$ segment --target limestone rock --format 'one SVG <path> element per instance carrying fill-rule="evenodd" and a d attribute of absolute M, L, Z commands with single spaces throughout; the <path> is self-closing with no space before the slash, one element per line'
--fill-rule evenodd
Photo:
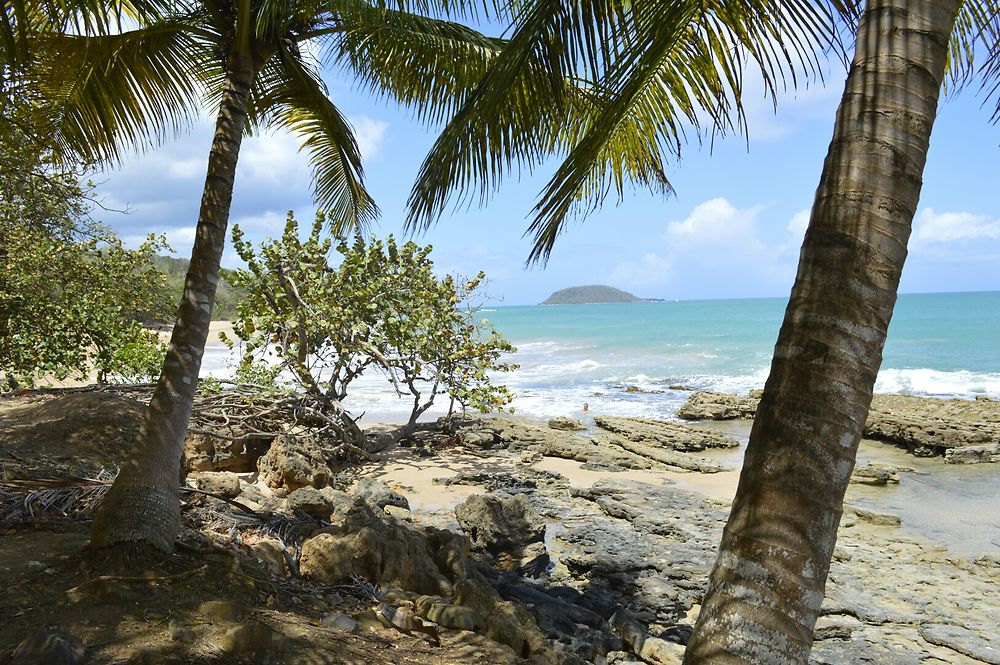
<path fill-rule="evenodd" d="M 594 419 L 597 426 L 630 441 L 644 444 L 654 447 L 683 452 L 694 452 L 712 448 L 731 448 L 740 446 L 738 441 L 714 431 L 674 422 L 653 419 L 599 416 Z"/>
<path fill-rule="evenodd" d="M 967 446 L 950 448 L 945 451 L 945 463 L 954 464 L 1000 463 L 1000 443 L 995 443 L 991 444 Z"/>
<path fill-rule="evenodd" d="M 288 565 L 283 546 L 276 538 L 264 536 L 249 546 L 251 551 L 255 556 L 272 575 L 281 576 L 288 574 Z"/>
<path fill-rule="evenodd" d="M 369 478 L 360 478 L 352 490 L 353 496 L 383 510 L 386 506 L 392 506 L 409 510 L 409 504 L 406 498 L 381 481 Z"/>
<path fill-rule="evenodd" d="M 575 419 L 566 417 L 557 417 L 548 421 L 548 427 L 552 429 L 566 431 L 580 431 L 587 428 L 579 421 Z"/>
<path fill-rule="evenodd" d="M 220 495 L 229 498 L 235 498 L 240 494 L 241 490 L 239 477 L 235 473 L 229 472 L 213 472 L 207 471 L 188 474 L 187 479 L 189 483 L 193 483 L 198 489 Z"/>
<path fill-rule="evenodd" d="M 462 485 L 483 486 L 487 491 L 511 495 L 522 493 L 531 493 L 540 488 L 551 490 L 567 489 L 569 485 L 568 479 L 559 473 L 533 468 L 524 468 L 512 473 L 488 471 L 462 471 L 454 476 L 445 478 L 435 478 L 433 483 L 444 485 Z"/>
<path fill-rule="evenodd" d="M 357 621 L 350 616 L 340 613 L 330 613 L 323 616 L 320 620 L 320 624 L 349 633 L 356 633 L 359 629 L 359 625 Z"/>
<path fill-rule="evenodd" d="M 845 505 L 844 512 L 847 515 L 852 515 L 861 520 L 876 526 L 889 527 L 899 527 L 901 524 L 901 518 L 893 514 L 876 512 L 855 506 Z"/>
<path fill-rule="evenodd" d="M 492 587 L 483 580 L 473 577 L 460 580 L 455 586 L 455 604 L 466 606 L 477 612 L 484 620 L 481 632 L 496 641 L 511 647 L 517 655 L 523 658 L 534 655 L 542 658 L 544 662 L 556 663 L 560 661 L 537 626 L 536 622 L 522 605 L 508 601 L 503 601 Z"/>
<path fill-rule="evenodd" d="M 459 538 L 453 534 L 432 529 L 423 532 L 396 519 L 360 500 L 347 512 L 342 523 L 324 530 L 303 543 L 300 561 L 300 571 L 304 577 L 331 584 L 340 582 L 352 572 L 383 587 L 395 587 L 423 594 L 448 596 L 453 585 L 439 569 L 434 555 L 443 549 L 448 550 L 447 542 Z"/>
<path fill-rule="evenodd" d="M 818 617 L 815 627 L 814 634 L 815 640 L 834 639 L 851 639 L 854 632 L 861 630 L 863 626 L 862 622 L 853 616 L 845 615 L 826 615 Z"/>
<path fill-rule="evenodd" d="M 281 488 L 291 491 L 302 487 L 311 486 L 318 489 L 327 485 L 331 476 L 331 471 L 321 450 L 315 442 L 303 437 L 282 436 L 275 439 L 266 453 L 257 461 L 261 479 L 271 488 Z"/>
<path fill-rule="evenodd" d="M 189 471 L 216 471 L 249 472 L 256 470 L 258 461 L 271 444 L 272 437 L 262 437 L 254 435 L 244 435 L 236 429 L 225 429 L 218 432 L 233 439 L 225 439 L 199 433 L 188 433 L 185 438 L 182 462 L 183 467 Z"/>
<path fill-rule="evenodd" d="M 288 508 L 293 511 L 299 511 L 321 520 L 329 520 L 336 504 L 318 489 L 309 486 L 297 489 L 289 493 L 286 499 Z"/>
<path fill-rule="evenodd" d="M 676 412 L 679 417 L 686 420 L 713 420 L 754 419 L 759 402 L 759 397 L 742 397 L 730 394 L 703 391 L 694 393 Z"/>
<path fill-rule="evenodd" d="M 646 628 L 640 623 L 626 610 L 620 609 L 610 618 L 609 623 L 622 640 L 646 663 L 653 665 L 682 665 L 684 650 L 684 646 L 656 637 L 649 636 Z"/>
<path fill-rule="evenodd" d="M 882 464 L 869 462 L 866 466 L 855 467 L 850 478 L 850 482 L 856 484 L 862 484 L 878 486 L 883 486 L 889 484 L 899 484 L 899 480 L 898 472 L 902 470 L 913 470 L 910 468 L 901 468 L 886 464 Z"/>
<path fill-rule="evenodd" d="M 610 443 L 640 457 L 666 466 L 689 471 L 694 471 L 702 473 L 714 473 L 731 470 L 724 466 L 707 459 L 685 453 L 647 445 L 643 443 L 616 436 L 611 439 Z"/>
<path fill-rule="evenodd" d="M 415 610 L 421 616 L 446 628 L 465 630 L 477 630 L 483 625 L 485 621 L 483 616 L 473 608 L 449 603 L 442 598 L 434 596 L 420 596 L 415 603 Z"/>
<path fill-rule="evenodd" d="M 927 624 L 922 626 L 919 631 L 921 637 L 929 643 L 947 647 L 964 655 L 994 665 L 1000 665 L 1000 646 L 995 641 L 996 635 L 985 636 L 977 633 L 965 627 L 946 624 Z"/>
<path fill-rule="evenodd" d="M 521 493 L 504 499 L 486 495 L 473 495 L 455 508 L 455 515 L 463 531 L 469 538 L 474 548 L 496 555 L 502 552 L 512 552 L 534 542 L 540 542 L 544 539 L 545 523 Z"/>

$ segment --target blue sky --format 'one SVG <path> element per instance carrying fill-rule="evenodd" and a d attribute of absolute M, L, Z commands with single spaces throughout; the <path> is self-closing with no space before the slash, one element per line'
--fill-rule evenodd
<path fill-rule="evenodd" d="M 834 64 L 825 86 L 817 85 L 781 96 L 776 115 L 762 94 L 747 93 L 750 142 L 738 136 L 704 145 L 687 144 L 681 161 L 664 165 L 676 193 L 666 199 L 635 187 L 619 202 L 613 195 L 583 223 L 572 223 L 561 237 L 546 268 L 524 268 L 531 244 L 523 235 L 535 198 L 554 168 L 554 162 L 530 174 L 512 175 L 485 207 L 455 210 L 417 241 L 434 245 L 433 257 L 439 271 L 471 274 L 484 269 L 490 280 L 488 293 L 503 305 L 535 304 L 557 289 L 580 284 L 604 283 L 647 297 L 686 299 L 786 296 L 791 287 L 798 250 L 830 137 L 845 72 Z M 935 127 L 901 292 L 1000 290 L 1000 165 L 1000 127 L 990 123 L 990 108 L 972 88 L 943 101 Z M 96 177 L 106 208 L 129 208 L 131 214 L 102 213 L 101 218 L 133 244 L 148 233 L 165 233 L 179 256 L 189 255 L 205 171 L 213 119 L 206 116 L 189 134 Z M 401 236 L 407 193 L 436 132 L 415 121 L 409 112 L 357 90 L 352 80 L 335 70 L 325 74 L 332 98 L 354 125 L 365 159 L 367 184 L 383 213 L 373 232 Z M 308 166 L 293 136 L 277 134 L 246 138 L 241 155 L 231 217 L 253 240 L 280 234 L 288 209 L 305 223 L 313 217 Z M 222 264 L 237 267 L 238 259 L 229 245 Z"/>

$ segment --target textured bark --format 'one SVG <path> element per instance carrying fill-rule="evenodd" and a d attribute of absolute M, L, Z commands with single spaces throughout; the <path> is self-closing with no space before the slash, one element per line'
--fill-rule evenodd
<path fill-rule="evenodd" d="M 857 45 L 802 250 L 796 279 L 775 350 L 771 370 L 752 430 L 740 482 L 685 663 L 807 663 L 844 501 L 880 362 L 921 186 L 923 169 L 945 66 L 947 45 L 957 10 L 956 0 L 877 0 L 870 2 L 859 28 Z"/>
<path fill-rule="evenodd" d="M 123 466 L 119 475 L 95 516 L 90 541 L 96 547 L 135 545 L 170 551 L 180 527 L 179 484 L 180 460 L 215 300 L 221 256 L 224 248 L 237 161 L 246 122 L 248 98 L 253 72 L 248 58 L 232 57 L 230 63 L 210 155 L 192 255 L 178 314 L 172 333 L 163 369 L 146 414 L 134 452 Z"/>

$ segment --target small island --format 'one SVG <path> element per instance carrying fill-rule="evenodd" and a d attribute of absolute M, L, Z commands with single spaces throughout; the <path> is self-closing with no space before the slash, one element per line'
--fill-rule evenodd
<path fill-rule="evenodd" d="M 556 291 L 539 305 L 586 304 L 621 303 L 628 302 L 660 302 L 664 299 L 646 298 L 641 298 L 621 290 L 605 285 L 587 285 L 566 288 Z"/>

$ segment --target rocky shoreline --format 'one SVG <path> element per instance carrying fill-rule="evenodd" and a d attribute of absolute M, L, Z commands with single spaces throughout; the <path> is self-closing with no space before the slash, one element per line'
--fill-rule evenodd
<path fill-rule="evenodd" d="M 310 585 L 319 598 L 331 598 L 346 584 L 369 590 L 371 606 L 347 611 L 322 601 L 309 605 L 316 625 L 352 636 L 368 631 L 396 631 L 443 646 L 466 630 L 504 645 L 507 655 L 495 662 L 656 664 L 681 663 L 728 511 L 728 503 L 680 488 L 687 477 L 711 479 L 732 469 L 704 455 L 740 445 L 732 436 L 680 422 L 599 416 L 596 433 L 566 417 L 545 424 L 500 417 L 435 425 L 406 436 L 389 426 L 366 431 L 367 451 L 379 460 L 349 467 L 305 433 L 293 431 L 267 442 L 190 435 L 185 450 L 186 483 L 223 511 L 235 500 L 241 512 L 263 517 L 295 516 L 295 531 L 230 542 L 276 577 Z M 896 516 L 854 507 L 844 512 L 811 662 L 825 664 L 938 662 L 1000 665 L 995 638 L 1000 632 L 1000 554 L 967 559 L 900 532 Z M 54 473 L 67 445 L 112 459 L 125 452 L 141 416 L 143 404 L 120 396 L 87 394 L 54 398 L 2 420 L 0 447 L 16 461 L 29 452 L 52 451 Z M 960 405 L 947 412 L 949 438 L 929 449 L 951 451 L 986 445 L 975 438 L 997 423 Z M 916 414 L 905 397 L 881 402 L 875 421 L 887 432 L 920 432 L 920 442 L 933 441 L 931 426 L 915 426 Z M 704 417 L 752 417 L 755 399 L 697 393 L 686 412 Z M 857 469 L 855 483 L 891 484 L 904 469 L 876 465 Z M 993 413 L 994 403 L 976 403 L 975 412 Z M 38 444 L 45 431 L 62 443 Z M 231 525 L 215 536 L 233 539 Z M 268 640 L 281 641 L 280 626 Z M 907 422 L 894 431 L 886 422 Z"/>
<path fill-rule="evenodd" d="M 919 457 L 943 456 L 947 463 L 960 464 L 993 463 L 1000 462 L 1000 401 L 984 398 L 973 400 L 942 399 L 896 395 L 875 395 L 862 433 L 866 438 L 892 443 Z M 753 419 L 760 399 L 761 391 L 752 391 L 748 396 L 742 396 L 725 393 L 695 392 L 678 411 L 678 417 L 689 421 L 709 420 Z"/>

